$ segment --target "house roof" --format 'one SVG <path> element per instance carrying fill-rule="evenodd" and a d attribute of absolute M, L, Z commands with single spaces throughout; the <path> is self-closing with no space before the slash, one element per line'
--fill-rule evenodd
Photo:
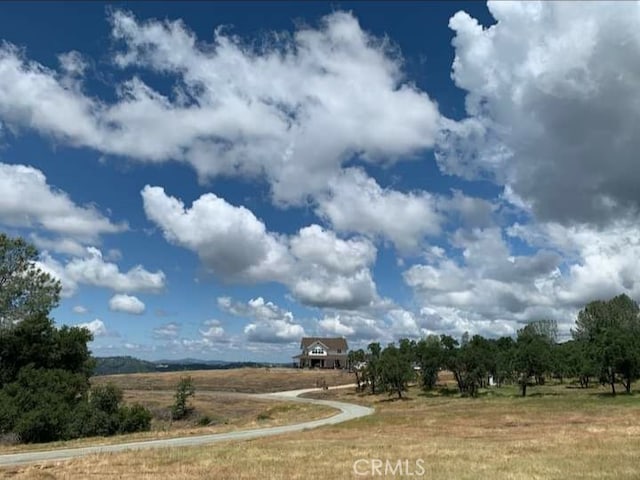
<path fill-rule="evenodd" d="M 320 337 L 303 337 L 301 341 L 301 349 L 307 348 L 316 342 L 320 342 L 330 350 L 337 350 L 339 349 L 345 352 L 348 348 L 347 342 L 345 338 L 337 337 L 332 338 Z"/>

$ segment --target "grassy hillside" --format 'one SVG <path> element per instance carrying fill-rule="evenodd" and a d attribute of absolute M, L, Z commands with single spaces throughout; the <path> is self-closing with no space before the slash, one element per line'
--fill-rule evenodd
<path fill-rule="evenodd" d="M 114 357 L 95 357 L 96 365 L 94 371 L 94 375 L 119 374 L 139 373 L 148 372 L 153 372 L 157 371 L 156 365 L 152 362 L 142 360 L 128 356 L 118 356 Z"/>

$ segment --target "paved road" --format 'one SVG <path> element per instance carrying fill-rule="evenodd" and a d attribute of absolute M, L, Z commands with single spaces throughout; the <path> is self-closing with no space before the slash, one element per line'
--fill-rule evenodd
<path fill-rule="evenodd" d="M 334 401 L 305 398 L 300 398 L 301 394 L 319 390 L 315 388 L 264 394 L 246 394 L 254 398 L 290 401 L 323 405 L 340 410 L 338 414 L 331 417 L 296 424 L 273 427 L 223 433 L 124 443 L 120 444 L 54 450 L 0 455 L 0 467 L 7 466 L 65 460 L 91 454 L 104 453 L 153 448 L 181 447 L 201 445 L 233 440 L 244 440 L 300 431 L 327 425 L 332 425 L 372 414 L 374 409 L 358 405 Z"/>

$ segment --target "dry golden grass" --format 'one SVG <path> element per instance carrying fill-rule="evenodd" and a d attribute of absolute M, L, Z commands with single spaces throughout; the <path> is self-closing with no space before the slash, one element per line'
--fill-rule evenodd
<path fill-rule="evenodd" d="M 294 389 L 314 385 L 318 379 L 349 381 L 350 377 L 346 374 L 337 374 L 333 371 L 326 372 L 273 369 L 269 372 L 256 368 L 219 371 L 204 371 L 105 376 L 92 379 L 94 383 L 112 382 L 124 388 L 124 403 L 140 403 L 151 410 L 154 415 L 151 431 L 118 436 L 89 438 L 43 444 L 17 445 L 0 445 L 0 454 L 119 443 L 133 441 L 227 432 L 234 430 L 283 425 L 322 418 L 336 414 L 336 410 L 321 406 L 252 398 L 232 391 L 269 391 L 260 387 L 266 383 L 265 378 L 273 379 L 275 384 Z M 192 376 L 197 393 L 189 400 L 194 409 L 190 417 L 183 421 L 170 421 L 170 408 L 174 400 L 175 388 L 180 378 L 188 374 Z M 207 426 L 198 426 L 198 420 L 206 415 L 213 421 Z M 223 385 L 222 389 L 230 392 L 212 392 L 212 387 L 219 384 Z M 145 388 L 136 390 L 128 389 L 137 385 Z"/>
<path fill-rule="evenodd" d="M 5 478 L 30 479 L 120 478 L 125 480 L 167 478 L 178 480 L 202 478 L 213 479 L 298 479 L 319 477 L 330 479 L 363 478 L 354 475 L 353 466 L 356 459 L 406 460 L 415 473 L 418 459 L 424 460 L 424 479 L 542 479 L 589 478 L 640 479 L 637 454 L 640 450 L 640 398 L 636 396 L 609 397 L 600 389 L 585 391 L 558 386 L 533 387 L 529 398 L 517 398 L 515 389 L 501 389 L 477 399 L 461 398 L 457 396 L 425 395 L 413 388 L 407 401 L 390 401 L 386 395 L 372 396 L 355 394 L 352 390 L 323 392 L 321 396 L 376 406 L 374 415 L 343 424 L 310 431 L 269 438 L 192 448 L 170 449 L 92 456 L 64 463 L 8 469 L 3 471 Z"/>
<path fill-rule="evenodd" d="M 190 371 L 100 376 L 92 378 L 92 383 L 99 384 L 110 382 L 114 383 L 125 390 L 174 390 L 181 377 L 187 375 L 191 376 L 197 391 L 225 391 L 249 393 L 264 393 L 305 388 L 316 387 L 318 381 L 324 380 L 329 386 L 346 384 L 354 381 L 353 375 L 341 370 L 310 370 L 287 368 L 244 368 L 240 369 Z"/>

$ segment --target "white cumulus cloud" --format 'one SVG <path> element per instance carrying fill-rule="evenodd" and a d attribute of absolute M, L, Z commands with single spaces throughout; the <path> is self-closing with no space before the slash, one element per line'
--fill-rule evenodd
<path fill-rule="evenodd" d="M 159 226 L 168 241 L 196 252 L 205 266 L 223 280 L 239 282 L 261 282 L 274 281 L 286 285 L 302 303 L 318 306 L 353 307 L 371 304 L 377 297 L 376 288 L 369 267 L 375 261 L 376 250 L 370 241 L 363 238 L 339 239 L 335 233 L 314 225 L 301 229 L 297 234 L 290 237 L 269 232 L 263 222 L 245 207 L 232 205 L 212 193 L 204 194 L 188 208 L 178 199 L 168 196 L 161 187 L 146 186 L 141 192 L 147 217 Z"/>
<path fill-rule="evenodd" d="M 91 286 L 107 288 L 117 292 L 143 292 L 158 293 L 164 288 L 166 279 L 165 274 L 160 270 L 152 272 L 139 265 L 134 266 L 126 272 L 121 272 L 118 266 L 114 263 L 105 261 L 100 250 L 94 247 L 87 247 L 84 258 L 74 258 L 62 263 L 45 252 L 41 256 L 40 260 L 36 263 L 38 267 L 61 281 L 63 296 L 70 296 L 74 294 L 80 284 L 91 285 Z"/>
<path fill-rule="evenodd" d="M 444 171 L 468 177 L 487 175 L 505 187 L 505 196 L 530 209 L 539 220 L 564 223 L 587 222 L 602 225 L 621 215 L 638 213 L 640 202 L 637 186 L 640 170 L 637 158 L 640 142 L 636 129 L 640 116 L 636 60 L 640 54 L 638 3 L 622 1 L 613 10 L 607 2 L 511 2 L 495 1 L 487 4 L 497 23 L 486 29 L 463 11 L 450 18 L 450 26 L 454 32 L 455 57 L 452 76 L 456 84 L 467 92 L 466 103 L 468 118 L 448 124 L 439 143 L 439 164 Z"/>
<path fill-rule="evenodd" d="M 143 314 L 145 310 L 145 304 L 136 297 L 125 294 L 115 294 L 109 301 L 109 307 L 110 311 L 127 313 L 137 315 Z"/>
<path fill-rule="evenodd" d="M 436 202 L 434 197 L 425 191 L 405 193 L 391 189 L 384 189 L 372 178 L 368 177 L 362 169 L 350 168 L 342 171 L 333 181 L 328 195 L 320 199 L 315 213 L 329 220 L 337 231 L 356 232 L 390 240 L 401 251 L 416 251 L 421 244 L 425 236 L 439 234 L 443 216 L 436 209 Z"/>
<path fill-rule="evenodd" d="M 282 309 L 273 303 L 265 300 L 260 296 L 245 303 L 235 302 L 227 297 L 222 297 L 217 300 L 219 308 L 236 316 L 242 317 L 252 320 L 244 328 L 246 339 L 251 342 L 266 343 L 286 343 L 298 341 L 305 334 L 304 329 L 300 324 L 296 323 L 292 313 Z"/>
<path fill-rule="evenodd" d="M 85 328 L 89 330 L 93 334 L 94 338 L 108 336 L 109 333 L 103 321 L 99 319 L 95 319 L 90 322 L 77 324 L 76 327 Z"/>
<path fill-rule="evenodd" d="M 69 144 L 149 162 L 176 160 L 189 163 L 204 178 L 219 175 L 267 176 L 276 203 L 303 203 L 307 197 L 326 190 L 329 180 L 350 157 L 358 157 L 368 162 L 392 162 L 433 146 L 440 118 L 436 106 L 426 94 L 404 78 L 401 56 L 388 40 L 365 32 L 351 13 L 335 12 L 323 18 L 317 27 L 301 26 L 294 33 L 271 32 L 265 36 L 261 49 L 218 28 L 212 41 L 200 39 L 181 21 L 148 20 L 141 22 L 128 12 L 116 10 L 110 16 L 113 38 L 118 44 L 113 61 L 126 72 L 128 68 L 159 73 L 174 81 L 173 95 L 157 92 L 136 75 L 116 85 L 118 98 L 112 103 L 96 100 L 68 81 L 70 75 L 81 75 L 87 63 L 76 51 L 60 56 L 63 75 L 25 57 L 24 52 L 8 43 L 0 47 L 0 119 L 15 128 L 29 128 Z"/>
<path fill-rule="evenodd" d="M 52 233 L 87 241 L 96 240 L 100 234 L 122 232 L 128 228 L 126 224 L 114 224 L 93 206 L 77 206 L 67 194 L 49 185 L 45 176 L 40 170 L 29 166 L 0 163 L 0 223 L 11 226 L 41 228 Z M 67 240 L 58 248 L 69 253 L 78 253 L 78 241 Z M 37 237 L 36 241 L 46 247 L 55 242 Z"/>

